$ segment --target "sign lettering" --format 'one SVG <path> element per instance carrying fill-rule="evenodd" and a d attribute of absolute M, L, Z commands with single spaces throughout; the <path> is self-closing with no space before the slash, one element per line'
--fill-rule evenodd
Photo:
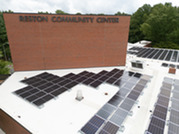
<path fill-rule="evenodd" d="M 72 17 L 64 16 L 66 17 L 62 16 L 53 16 L 49 19 L 48 20 L 48 16 L 19 16 L 19 21 L 24 22 L 46 22 L 51 21 L 55 23 L 60 23 L 64 22 L 71 23 L 71 22 L 76 23 L 82 22 L 83 23 L 94 23 L 92 22 L 96 21 L 98 23 L 119 23 L 119 18 L 113 17 L 97 17 L 96 20 L 94 20 L 94 17 Z"/>

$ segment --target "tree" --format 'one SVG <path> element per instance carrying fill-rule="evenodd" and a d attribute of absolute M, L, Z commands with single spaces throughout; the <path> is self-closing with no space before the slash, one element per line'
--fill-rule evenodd
<path fill-rule="evenodd" d="M 49 14 L 49 12 L 48 11 L 44 12 L 42 11 L 38 11 L 38 14 Z"/>
<path fill-rule="evenodd" d="M 69 14 L 61 10 L 56 10 L 55 13 L 58 14 Z"/>
<path fill-rule="evenodd" d="M 9 70 L 11 69 L 8 68 L 8 64 L 10 64 L 6 61 L 4 61 L 0 59 L 0 74 L 9 74 Z M 0 58 L 2 58 L 2 55 L 3 57 L 1 50 L 0 52 Z"/>
<path fill-rule="evenodd" d="M 2 54 L 1 58 L 7 61 L 7 60 L 11 61 L 11 57 L 10 52 L 8 40 L 6 30 L 3 16 L 3 12 L 0 12 L 0 50 L 2 53 Z M 12 13 L 12 11 L 10 10 L 8 11 L 3 11 L 6 13 Z"/>
<path fill-rule="evenodd" d="M 151 12 L 151 6 L 149 4 L 145 4 L 140 8 L 131 16 L 130 27 L 129 38 L 129 42 L 133 42 L 132 43 L 145 39 L 147 39 L 140 29 L 142 23 L 143 24 L 148 18 L 148 17 Z"/>
<path fill-rule="evenodd" d="M 126 16 L 124 15 L 131 15 L 123 12 L 122 14 L 119 10 L 116 14 L 115 12 L 115 15 L 124 16 L 122 15 Z"/>
<path fill-rule="evenodd" d="M 76 15 L 81 15 L 81 13 L 79 12 L 77 12 Z"/>
<path fill-rule="evenodd" d="M 174 48 L 178 49 L 177 44 L 179 45 L 178 36 L 179 38 L 179 12 L 178 8 L 174 7 L 172 7 L 171 3 L 166 3 L 165 5 L 161 4 L 158 4 L 153 7 L 151 12 L 149 16 L 146 21 L 142 24 L 140 30 L 142 31 L 146 38 L 147 38 L 152 41 L 154 47 L 162 47 L 162 44 L 166 43 L 168 46 L 168 48 L 171 48 L 171 46 L 168 45 L 170 45 L 172 44 L 173 48 Z M 165 46 L 163 45 L 164 48 Z"/>

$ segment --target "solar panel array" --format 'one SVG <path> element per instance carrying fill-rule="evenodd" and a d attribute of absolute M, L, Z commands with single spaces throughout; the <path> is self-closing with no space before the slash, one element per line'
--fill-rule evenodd
<path fill-rule="evenodd" d="M 137 56 L 138 57 L 151 59 L 162 60 L 174 62 L 179 62 L 179 51 L 177 50 L 172 50 L 162 49 L 154 48 L 138 47 L 133 47 L 128 50 L 128 54 L 132 54 Z"/>
<path fill-rule="evenodd" d="M 173 83 L 174 89 L 173 87 L 172 94 L 173 94 L 171 100 L 171 104 L 170 113 L 169 122 L 168 126 L 169 126 L 168 130 L 168 134 L 179 134 L 179 80 L 177 79 L 173 79 Z"/>
<path fill-rule="evenodd" d="M 70 73 L 62 77 L 45 72 L 29 78 L 25 79 L 21 81 L 29 86 L 24 87 L 13 92 L 15 94 L 27 101 L 39 107 L 43 106 L 43 104 L 50 100 L 55 98 L 61 94 L 79 84 L 84 84 L 91 87 L 96 88 L 105 82 L 111 84 L 113 84 L 118 78 L 122 76 L 124 71 L 118 69 L 114 69 L 110 71 L 103 70 L 100 72 L 96 74 L 92 72 L 84 71 L 78 74 Z M 121 83 L 116 83 L 117 85 Z"/>
<path fill-rule="evenodd" d="M 155 107 L 153 113 L 151 117 L 150 123 L 146 132 L 146 134 L 163 134 L 165 129 L 166 120 L 168 112 L 170 100 L 172 101 L 170 111 L 170 117 L 168 125 L 168 134 L 178 134 L 179 132 L 179 94 L 179 80 L 174 79 L 166 77 L 165 77 L 163 82 L 162 85 L 160 92 L 158 96 L 158 99 L 155 105 Z M 173 88 L 174 85 L 174 90 Z M 174 95 L 171 95 L 172 94 Z"/>
<path fill-rule="evenodd" d="M 131 112 L 132 107 L 137 103 L 137 100 L 145 87 L 150 80 L 151 77 L 147 75 L 143 75 L 139 73 L 129 72 L 125 72 L 123 75 L 117 78 L 115 74 L 112 78 L 111 76 L 110 84 L 112 84 L 119 87 L 119 91 L 99 110 L 81 129 L 80 131 L 84 134 L 93 134 L 97 133 L 102 134 L 116 134 L 119 130 L 123 128 L 123 124 L 126 118 Z M 93 122 L 94 119 L 100 122 L 97 127 L 96 122 Z M 116 81 L 112 82 L 113 78 L 114 77 L 118 79 Z"/>

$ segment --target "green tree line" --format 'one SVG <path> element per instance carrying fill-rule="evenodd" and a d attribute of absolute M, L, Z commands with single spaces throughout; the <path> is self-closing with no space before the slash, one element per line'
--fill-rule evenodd
<path fill-rule="evenodd" d="M 167 48 L 175 49 L 179 49 L 179 7 L 173 7 L 171 3 L 166 3 L 164 4 L 160 4 L 154 5 L 152 8 L 150 5 L 146 4 L 144 5 L 135 12 L 131 17 L 130 27 L 129 38 L 129 42 L 133 43 L 142 40 L 148 40 L 152 41 L 152 47 Z"/>

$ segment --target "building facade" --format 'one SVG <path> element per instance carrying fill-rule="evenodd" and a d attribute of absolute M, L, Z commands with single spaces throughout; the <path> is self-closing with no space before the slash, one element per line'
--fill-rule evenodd
<path fill-rule="evenodd" d="M 6 26 L 8 38 L 10 46 L 13 63 L 15 71 L 36 70 L 56 69 L 69 68 L 97 67 L 108 66 L 124 66 L 126 58 L 126 52 L 128 39 L 130 16 L 108 16 L 74 15 L 39 14 L 8 13 L 4 13 L 5 24 Z"/>

